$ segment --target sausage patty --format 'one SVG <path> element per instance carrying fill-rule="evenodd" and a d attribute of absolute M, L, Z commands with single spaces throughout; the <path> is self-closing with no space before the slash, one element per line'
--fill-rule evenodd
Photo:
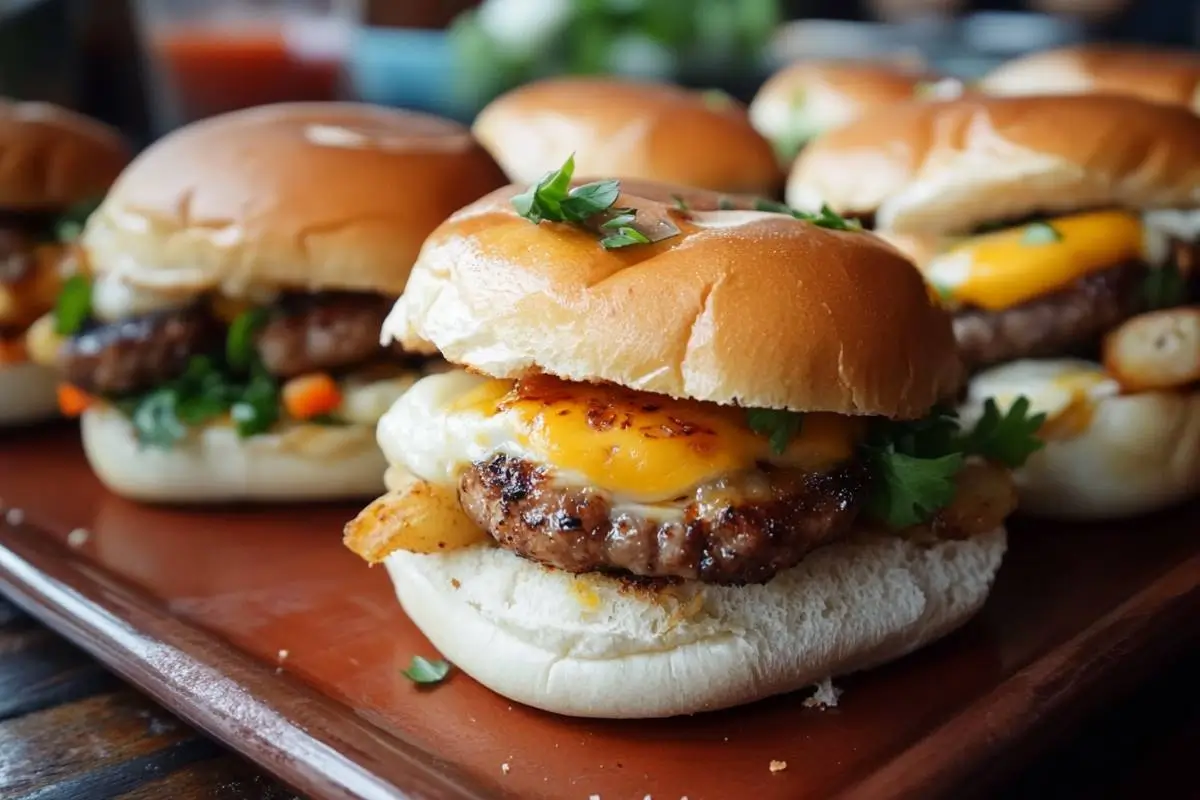
<path fill-rule="evenodd" d="M 129 394 L 151 389 L 181 374 L 192 356 L 221 353 L 227 329 L 202 304 L 179 310 L 165 311 L 108 324 L 92 326 L 68 340 L 60 356 L 66 380 L 87 391 L 107 395 Z M 379 332 L 390 303 L 383 297 L 361 294 L 326 293 L 314 295 L 287 295 L 279 301 L 254 341 L 258 356 L 269 373 L 284 379 L 308 372 L 336 370 L 365 363 L 380 355 Z"/>
<path fill-rule="evenodd" d="M 1141 302 L 1140 289 L 1148 267 L 1140 263 L 1128 263 L 1080 278 L 1068 287 L 1018 306 L 998 311 L 969 308 L 954 314 L 954 329 L 960 352 L 968 368 L 976 369 L 1011 360 L 1069 354 L 1093 345 L 1104 333 L 1140 311 Z"/>
<path fill-rule="evenodd" d="M 192 356 L 216 351 L 224 342 L 224 333 L 220 324 L 203 308 L 198 306 L 182 310 L 167 311 L 85 329 L 66 341 L 60 354 L 60 361 L 66 381 L 92 393 L 114 395 L 128 394 L 157 386 L 181 374 Z"/>
<path fill-rule="evenodd" d="M 276 312 L 260 332 L 257 339 L 257 352 L 267 370 L 278 377 L 287 378 L 309 372 L 334 370 L 356 365 L 375 357 L 381 352 L 380 330 L 392 303 L 385 297 L 374 295 L 343 293 L 324 293 L 312 295 L 288 295 L 281 300 Z"/>
<path fill-rule="evenodd" d="M 572 572 L 611 571 L 646 577 L 675 577 L 719 584 L 764 583 L 780 571 L 795 565 L 812 549 L 841 537 L 851 529 L 865 496 L 866 471 L 855 463 L 822 475 L 784 470 L 750 472 L 700 490 L 677 518 L 656 520 L 628 511 L 616 510 L 602 492 L 556 484 L 548 471 L 528 461 L 497 455 L 468 469 L 460 480 L 459 498 L 467 514 L 506 548 L 526 558 Z"/>

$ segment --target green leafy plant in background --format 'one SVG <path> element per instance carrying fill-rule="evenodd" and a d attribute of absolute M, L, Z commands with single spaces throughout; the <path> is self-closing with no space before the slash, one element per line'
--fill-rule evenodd
<path fill-rule="evenodd" d="M 671 80 L 752 73 L 759 70 L 765 47 L 782 17 L 779 0 L 486 0 L 481 6 L 459 15 L 449 31 L 456 58 L 458 100 L 466 106 L 477 108 L 502 92 L 535 78 L 563 74 L 615 74 Z"/>

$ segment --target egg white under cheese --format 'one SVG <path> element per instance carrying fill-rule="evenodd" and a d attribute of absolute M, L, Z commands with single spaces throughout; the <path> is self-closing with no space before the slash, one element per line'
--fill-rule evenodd
<path fill-rule="evenodd" d="M 389 461 L 431 484 L 454 485 L 468 466 L 501 453 L 547 467 L 559 483 L 588 487 L 608 493 L 616 504 L 667 504 L 685 497 L 700 485 L 766 461 L 806 471 L 825 471 L 853 457 L 855 446 L 863 431 L 863 421 L 834 414 L 806 414 L 802 429 L 783 454 L 772 453 L 768 439 L 749 430 L 744 410 L 635 392 L 617 387 L 563 381 L 542 377 L 522 382 L 518 391 L 512 381 L 493 380 L 457 371 L 425 377 L 403 396 L 380 421 L 378 441 Z"/>
<path fill-rule="evenodd" d="M 1047 415 L 1041 433 L 1044 439 L 1068 438 L 1086 431 L 1096 404 L 1120 394 L 1120 386 L 1099 364 L 1077 359 L 1034 359 L 1011 362 L 979 373 L 971 381 L 966 402 L 960 412 L 965 424 L 972 425 L 982 415 L 985 402 L 991 398 L 1002 412 L 1006 410 L 1021 396 L 1030 402 L 1030 413 L 1043 413 Z"/>

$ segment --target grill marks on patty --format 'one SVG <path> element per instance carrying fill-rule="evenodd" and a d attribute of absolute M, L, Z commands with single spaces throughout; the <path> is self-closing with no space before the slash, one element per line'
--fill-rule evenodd
<path fill-rule="evenodd" d="M 214 317 L 206 306 L 196 305 L 183 309 L 160 312 L 114 323 L 92 326 L 64 343 L 61 360 L 66 379 L 88 392 L 111 395 L 130 394 L 157 386 L 181 374 L 192 356 L 220 353 L 224 345 L 226 326 Z M 366 363 L 382 353 L 378 334 L 391 302 L 377 295 L 330 292 L 312 295 L 286 295 L 272 308 L 270 317 L 255 337 L 255 348 L 267 372 L 284 379 L 308 372 L 333 371 Z"/>
<path fill-rule="evenodd" d="M 1020 305 L 998 311 L 969 308 L 954 314 L 954 330 L 963 359 L 969 369 L 978 369 L 994 364 L 1024 358 L 1060 355 L 1079 351 L 1093 345 L 1107 331 L 1140 312 L 1142 300 L 1140 290 L 1147 271 L 1146 265 L 1134 261 L 1086 276 L 1059 291 Z"/>
<path fill-rule="evenodd" d="M 731 478 L 712 500 L 706 501 L 703 489 L 686 505 L 681 518 L 657 520 L 631 512 L 614 510 L 610 500 L 597 490 L 555 484 L 547 470 L 527 461 L 497 455 L 468 469 L 460 479 L 459 496 L 465 512 L 506 548 L 526 558 L 572 572 L 613 571 L 644 577 L 674 577 L 720 584 L 764 583 L 780 571 L 795 565 L 810 551 L 848 533 L 865 498 L 867 477 L 861 465 L 851 464 L 828 473 L 803 473 L 787 470 L 761 470 Z"/>

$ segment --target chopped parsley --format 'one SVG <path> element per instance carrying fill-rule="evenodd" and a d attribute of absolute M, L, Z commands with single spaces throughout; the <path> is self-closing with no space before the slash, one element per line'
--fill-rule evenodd
<path fill-rule="evenodd" d="M 862 225 L 858 220 L 841 216 L 827 205 L 822 205 L 820 211 L 815 213 L 806 212 L 794 209 L 785 204 L 761 198 L 757 198 L 754 203 L 754 210 L 790 215 L 795 218 L 827 229 L 849 231 L 862 231 Z"/>
<path fill-rule="evenodd" d="M 438 684 L 448 676 L 451 666 L 445 659 L 430 660 L 420 656 L 413 656 L 409 666 L 400 673 L 416 684 L 424 686 Z"/>
<path fill-rule="evenodd" d="M 1029 414 L 1029 400 L 1020 397 L 1005 413 L 1001 413 L 993 400 L 987 401 L 983 415 L 971 430 L 964 432 L 955 412 L 940 407 L 921 420 L 902 422 L 876 419 L 863 446 L 872 476 L 872 491 L 867 503 L 868 513 L 893 528 L 904 528 L 927 520 L 932 514 L 952 501 L 956 490 L 955 478 L 969 456 L 977 456 L 1013 468 L 1021 466 L 1029 456 L 1044 445 L 1036 436 L 1045 419 L 1045 414 Z"/>
<path fill-rule="evenodd" d="M 90 280 L 85 275 L 74 275 L 65 281 L 56 301 L 55 310 L 55 332 L 61 336 L 69 336 L 78 332 L 90 318 L 92 309 L 92 288 Z"/>
<path fill-rule="evenodd" d="M 520 216 L 536 224 L 545 221 L 570 223 L 596 229 L 600 235 L 600 244 L 606 249 L 615 249 L 632 245 L 649 244 L 654 240 L 635 227 L 636 209 L 614 207 L 620 192 L 620 181 L 606 180 L 569 188 L 576 167 L 572 154 L 560 169 L 548 173 L 524 192 L 513 197 L 512 205 Z M 678 234 L 678 229 L 674 229 L 661 239 Z"/>
<path fill-rule="evenodd" d="M 1142 284 L 1142 300 L 1145 310 L 1151 311 L 1169 308 L 1186 303 L 1188 293 L 1187 280 L 1175 263 L 1168 263 L 1148 270 Z"/>
<path fill-rule="evenodd" d="M 784 453 L 792 439 L 801 431 L 804 416 L 800 413 L 784 410 L 752 408 L 746 411 L 747 422 L 750 428 L 757 434 L 768 438 L 772 451 L 776 454 Z"/>
<path fill-rule="evenodd" d="M 1021 240 L 1021 244 L 1035 246 L 1056 243 L 1062 241 L 1062 233 L 1047 221 L 1036 221 L 1028 224 L 1025 228 Z"/>

